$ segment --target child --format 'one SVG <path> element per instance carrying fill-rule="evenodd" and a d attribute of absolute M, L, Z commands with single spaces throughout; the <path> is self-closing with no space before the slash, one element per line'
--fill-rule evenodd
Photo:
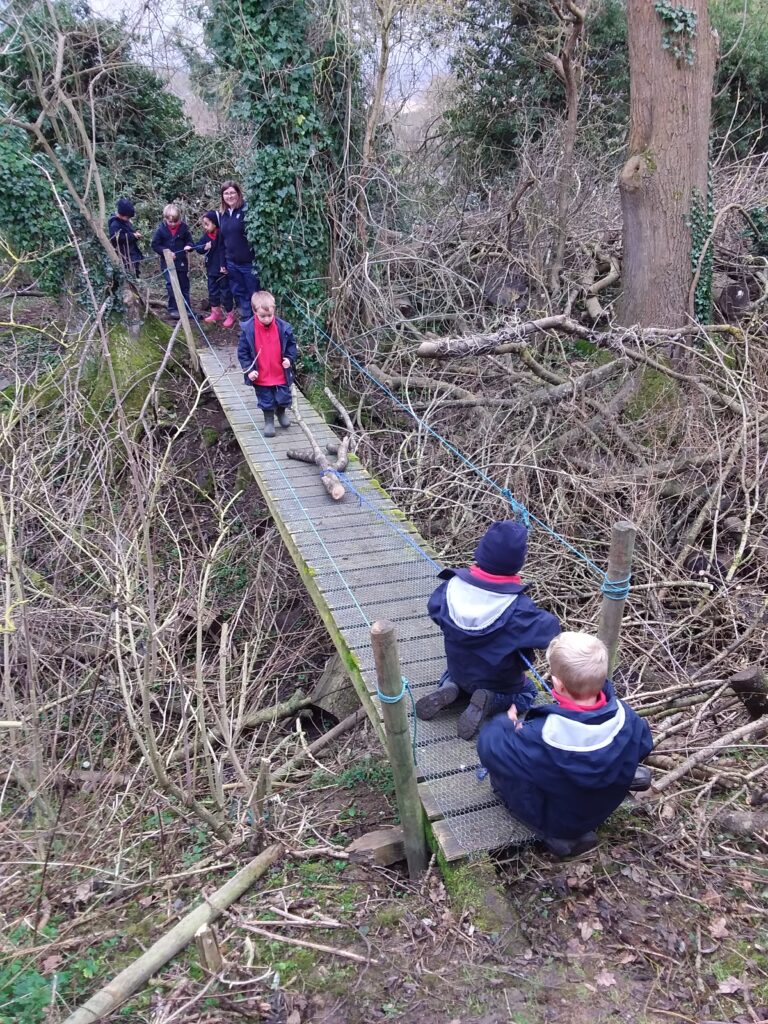
<path fill-rule="evenodd" d="M 241 187 L 236 181 L 225 181 L 221 187 L 220 193 L 221 199 L 219 223 L 225 257 L 220 269 L 228 274 L 231 291 L 238 306 L 242 322 L 251 318 L 251 297 L 260 287 L 258 271 L 254 269 L 255 256 L 247 237 L 245 219 L 247 211 Z"/>
<path fill-rule="evenodd" d="M 275 316 L 275 300 L 270 292 L 258 291 L 252 295 L 251 303 L 254 315 L 242 322 L 237 354 L 240 364 L 244 371 L 245 382 L 255 388 L 258 405 L 264 416 L 264 436 L 270 438 L 275 436 L 274 419 L 276 410 L 280 426 L 286 428 L 290 426 L 289 407 L 291 403 L 291 386 L 293 378 L 293 368 L 297 354 L 297 346 L 291 325 Z"/>
<path fill-rule="evenodd" d="M 202 224 L 205 233 L 194 247 L 186 247 L 203 253 L 207 276 L 208 293 L 210 305 L 210 315 L 204 319 L 205 323 L 213 324 L 223 320 L 223 328 L 231 328 L 234 324 L 233 301 L 226 270 L 222 270 L 222 265 L 225 261 L 222 240 L 218 225 L 218 212 L 210 210 L 202 218 Z"/>
<path fill-rule="evenodd" d="M 556 616 L 538 608 L 525 592 L 527 588 L 517 575 L 524 563 L 527 547 L 527 529 L 513 520 L 492 523 L 475 550 L 475 564 L 469 569 L 444 569 L 438 577 L 446 581 L 434 591 L 427 604 L 430 617 L 443 630 L 447 665 L 437 690 L 417 701 L 415 708 L 418 719 L 430 720 L 442 709 L 455 701 L 461 691 L 471 695 L 470 704 L 458 719 L 457 734 L 466 741 L 473 738 L 484 718 L 514 706 L 522 713 L 530 707 L 536 695 L 536 687 L 526 676 L 521 654 L 531 660 L 534 648 L 544 648 L 561 630 Z"/>
<path fill-rule="evenodd" d="M 615 695 L 611 682 L 607 680 L 608 654 L 602 641 L 585 633 L 563 632 L 551 642 L 546 653 L 552 676 L 554 704 L 531 707 L 523 724 L 518 721 L 514 706 L 484 725 L 477 740 L 480 762 L 488 769 L 494 790 L 513 815 L 530 826 L 557 856 L 571 856 L 591 848 L 598 840 L 593 831 L 619 806 L 630 788 L 644 788 L 636 774 L 639 764 L 653 748 L 649 725 Z"/>
<path fill-rule="evenodd" d="M 125 269 L 139 278 L 140 263 L 143 259 L 143 255 L 137 243 L 141 236 L 140 232 L 136 231 L 131 223 L 131 219 L 135 214 L 134 204 L 126 198 L 119 198 L 116 205 L 116 213 L 109 218 L 109 237 L 121 257 Z"/>
<path fill-rule="evenodd" d="M 174 263 L 183 297 L 188 307 L 190 302 L 190 286 L 188 272 L 188 258 L 186 249 L 195 245 L 187 224 L 181 218 L 181 211 L 176 204 L 167 204 L 163 210 L 163 220 L 158 226 L 152 238 L 151 247 L 160 257 L 161 269 L 165 272 L 166 286 L 168 298 L 168 310 L 172 319 L 176 320 L 180 319 L 176 298 L 171 285 L 170 274 L 166 272 L 166 265 L 162 250 L 169 249 L 174 255 Z"/>

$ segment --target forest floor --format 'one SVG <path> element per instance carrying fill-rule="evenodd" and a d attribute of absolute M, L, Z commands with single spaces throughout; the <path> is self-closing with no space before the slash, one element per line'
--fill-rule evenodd
<path fill-rule="evenodd" d="M 0 921 L 0 1024 L 54 1024 L 146 949 L 194 905 L 275 838 L 288 849 L 269 873 L 215 925 L 224 965 L 218 976 L 206 975 L 193 945 L 163 969 L 147 988 L 108 1019 L 139 1024 L 228 1024 L 241 1020 L 286 1024 L 364 1024 L 386 1020 L 428 1024 L 660 1024 L 664 1022 L 751 1024 L 768 1021 L 768 861 L 761 837 L 737 840 L 718 831 L 714 815 L 722 804 L 710 789 L 624 805 L 603 828 L 599 848 L 571 862 L 556 862 L 536 846 L 497 852 L 491 863 L 500 899 L 489 905 L 473 862 L 443 877 L 433 863 L 424 879 L 411 883 L 402 868 L 382 869 L 349 862 L 346 849 L 353 838 L 396 820 L 390 771 L 372 730 L 366 725 L 324 752 L 316 764 L 291 776 L 272 804 L 268 830 L 229 847 L 213 841 L 186 812 L 153 793 L 144 768 L 94 786 L 89 780 L 93 755 L 62 783 L 59 820 L 53 833 L 39 833 L 32 818 L 19 819 L 8 800 L 0 856 L 4 898 Z M 222 478 L 237 476 L 243 460 L 215 403 L 200 407 L 186 451 L 192 480 L 202 458 Z M 57 358 L 51 311 L 37 305 L 34 318 L 25 312 L 28 334 L 15 332 L 12 357 L 29 373 Z M 237 507 L 251 529 L 264 514 L 254 484 Z M 282 625 L 323 631 L 307 600 Z M 237 332 L 211 331 L 213 344 L 235 344 Z M 210 453 L 200 441 L 208 430 L 217 436 Z M 330 652 L 330 643 L 316 650 L 319 667 Z M 306 725 L 309 737 L 323 725 L 317 716 Z"/>

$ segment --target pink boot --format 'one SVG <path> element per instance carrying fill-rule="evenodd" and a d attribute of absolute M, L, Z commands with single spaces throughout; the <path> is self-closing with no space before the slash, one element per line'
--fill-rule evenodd
<path fill-rule="evenodd" d="M 223 314 L 224 312 L 221 306 L 212 306 L 209 316 L 204 319 L 205 323 L 213 324 L 218 322 L 223 319 Z"/>
<path fill-rule="evenodd" d="M 230 328 L 234 326 L 235 320 L 235 314 L 234 310 L 230 310 L 232 311 L 227 312 L 226 317 L 222 325 L 224 329 L 225 328 Z"/>

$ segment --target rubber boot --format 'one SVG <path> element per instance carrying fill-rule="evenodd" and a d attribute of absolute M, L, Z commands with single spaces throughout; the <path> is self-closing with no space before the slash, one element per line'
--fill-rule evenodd
<path fill-rule="evenodd" d="M 278 407 L 277 412 L 277 417 L 279 425 L 283 428 L 287 428 L 291 425 L 291 421 L 288 409 L 287 407 Z"/>
<path fill-rule="evenodd" d="M 224 312 L 222 306 L 213 306 L 211 309 L 210 315 L 204 318 L 204 323 L 214 324 L 224 319 Z"/>
<path fill-rule="evenodd" d="M 222 326 L 226 329 L 230 328 L 234 326 L 235 320 L 235 314 L 234 309 L 227 312 Z"/>
<path fill-rule="evenodd" d="M 263 433 L 264 437 L 271 438 L 275 437 L 274 415 L 274 410 L 263 410 L 264 420 L 264 424 Z"/>
<path fill-rule="evenodd" d="M 468 741 L 473 739 L 479 730 L 481 724 L 492 712 L 494 695 L 490 690 L 478 689 L 473 693 L 468 706 L 460 716 L 457 723 L 457 732 L 459 737 Z"/>
<path fill-rule="evenodd" d="M 435 717 L 441 710 L 455 702 L 459 695 L 459 686 L 451 680 L 440 685 L 437 689 L 418 700 L 415 705 L 416 717 L 424 721 L 428 721 Z"/>

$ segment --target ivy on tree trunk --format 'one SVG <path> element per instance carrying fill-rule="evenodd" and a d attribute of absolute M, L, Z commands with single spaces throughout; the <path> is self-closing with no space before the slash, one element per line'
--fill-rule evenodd
<path fill-rule="evenodd" d="M 341 127 L 331 114 L 332 94 L 339 91 L 336 79 L 347 49 L 334 37 L 333 27 L 302 0 L 290 0 L 282 4 L 265 4 L 256 0 L 215 0 L 205 36 L 223 73 L 236 72 L 231 115 L 253 134 L 240 170 L 247 203 L 247 232 L 255 251 L 263 285 L 282 299 L 294 292 L 316 308 L 325 298 L 329 245 L 327 212 L 332 166 L 338 154 Z"/>
<path fill-rule="evenodd" d="M 711 31 L 706 0 L 685 0 L 685 6 L 650 0 L 629 0 L 627 5 L 630 69 L 630 122 L 629 155 L 619 179 L 623 218 L 623 292 L 618 312 L 621 323 L 628 325 L 676 327 L 689 320 L 689 296 L 692 280 L 692 254 L 703 242 L 694 237 L 700 218 L 695 213 L 708 193 L 709 136 L 712 93 L 717 47 L 715 34 Z M 699 311 L 704 306 L 699 295 Z"/>

